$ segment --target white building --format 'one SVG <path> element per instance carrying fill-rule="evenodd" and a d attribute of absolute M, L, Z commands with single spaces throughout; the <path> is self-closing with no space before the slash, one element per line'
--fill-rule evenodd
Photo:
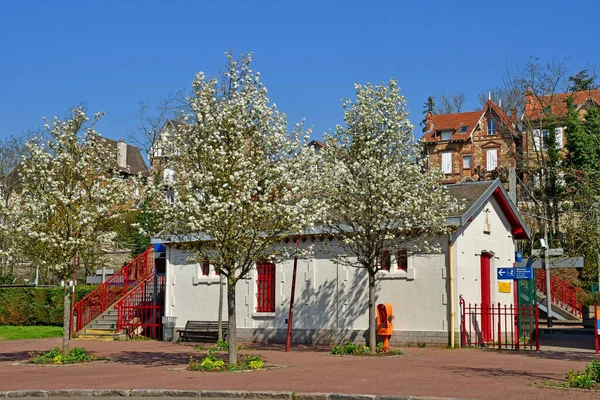
<path fill-rule="evenodd" d="M 515 260 L 515 239 L 529 239 L 529 231 L 499 180 L 447 186 L 449 190 L 463 205 L 461 213 L 448 217 L 448 223 L 455 228 L 453 233 L 437 238 L 442 251 L 436 254 L 411 254 L 392 258 L 391 271 L 380 271 L 378 280 L 377 303 L 391 303 L 394 311 L 394 333 L 390 344 L 423 343 L 447 345 L 451 340 L 458 343 L 460 324 L 459 295 L 463 296 L 467 303 L 491 303 L 513 304 L 514 288 L 510 287 L 510 293 L 500 293 L 496 275 L 496 267 L 512 267 Z M 367 276 L 364 270 L 340 265 L 331 256 L 337 242 L 307 234 L 301 241 L 301 246 L 314 246 L 313 256 L 309 259 L 299 260 L 294 311 L 293 343 L 332 343 L 350 339 L 361 342 L 367 338 L 368 318 Z M 264 264 L 252 271 L 249 278 L 237 284 L 237 323 L 239 341 L 285 341 L 292 277 L 293 259 L 275 264 Z M 219 278 L 212 267 L 187 262 L 188 255 L 177 249 L 176 243 L 165 243 L 167 250 L 165 315 L 177 317 L 177 327 L 183 327 L 188 320 L 217 321 Z M 282 241 L 282 245 L 294 246 L 294 241 Z M 223 319 L 227 319 L 226 308 Z"/>

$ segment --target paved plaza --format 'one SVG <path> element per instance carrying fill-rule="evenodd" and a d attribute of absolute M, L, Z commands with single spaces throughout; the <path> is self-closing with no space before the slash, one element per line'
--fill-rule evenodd
<path fill-rule="evenodd" d="M 70 389 L 160 389 L 282 391 L 388 395 L 436 396 L 476 399 L 598 399 L 600 393 L 538 387 L 543 381 L 559 382 L 569 369 L 583 369 L 587 363 L 600 357 L 591 352 L 559 347 L 559 342 L 549 350 L 516 352 L 467 349 L 405 348 L 405 356 L 387 357 L 343 357 L 330 355 L 327 348 L 294 347 L 292 353 L 285 353 L 280 346 L 267 346 L 247 351 L 264 358 L 268 364 L 280 367 L 268 370 L 234 373 L 213 373 L 184 371 L 190 355 L 198 356 L 190 344 L 165 343 L 154 341 L 74 341 L 72 346 L 84 346 L 98 356 L 114 360 L 109 362 L 70 366 L 42 366 L 20 365 L 28 360 L 30 351 L 42 351 L 60 345 L 60 338 L 0 342 L 0 391 L 42 389 L 47 390 Z"/>

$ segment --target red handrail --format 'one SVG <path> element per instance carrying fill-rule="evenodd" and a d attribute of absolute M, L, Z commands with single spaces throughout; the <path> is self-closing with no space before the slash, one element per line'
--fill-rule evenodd
<path fill-rule="evenodd" d="M 582 318 L 582 306 L 577 299 L 577 294 L 584 291 L 583 290 L 572 285 L 560 278 L 551 274 L 550 279 L 552 303 L 564 309 L 579 318 Z M 537 290 L 543 293 L 546 293 L 546 270 L 539 268 L 541 269 L 536 269 L 536 284 Z"/>
<path fill-rule="evenodd" d="M 95 318 L 105 311 L 114 303 L 140 282 L 144 281 L 154 271 L 154 260 L 153 247 L 150 247 L 144 252 L 118 271 L 111 277 L 87 295 L 75 305 L 75 310 L 77 314 L 77 326 L 76 331 L 80 331 Z"/>
<path fill-rule="evenodd" d="M 165 276 L 156 276 L 152 273 L 149 277 L 131 290 L 114 304 L 114 308 L 117 312 L 118 317 L 117 322 L 117 331 L 121 333 L 124 329 L 128 336 L 146 336 L 153 339 L 158 338 L 161 327 L 161 319 L 163 312 L 163 305 L 165 280 Z"/>

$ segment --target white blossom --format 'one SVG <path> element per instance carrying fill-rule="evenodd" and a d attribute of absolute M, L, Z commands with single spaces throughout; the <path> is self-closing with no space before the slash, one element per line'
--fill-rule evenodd
<path fill-rule="evenodd" d="M 353 257 L 340 258 L 341 262 L 364 269 L 369 273 L 370 344 L 373 351 L 375 336 L 374 308 L 376 272 L 380 269 L 379 260 L 385 250 L 394 255 L 401 248 L 410 246 L 411 251 L 430 249 L 429 242 L 423 239 L 443 233 L 446 228 L 446 215 L 456 209 L 456 203 L 439 184 L 441 177 L 438 171 L 430 170 L 424 173 L 420 144 L 416 144 L 405 107 L 406 103 L 395 80 L 386 84 L 374 87 L 370 85 L 355 85 L 356 101 L 346 100 L 343 105 L 345 126 L 338 125 L 332 134 L 324 135 L 325 146 L 321 152 L 323 159 L 322 175 L 325 201 L 328 214 L 326 221 L 334 234 L 340 238 L 345 253 Z"/>
<path fill-rule="evenodd" d="M 161 234 L 165 239 L 180 238 L 196 253 L 197 259 L 206 260 L 227 277 L 229 299 L 235 302 L 235 283 L 247 275 L 256 262 L 281 257 L 283 253 L 282 246 L 273 246 L 286 235 L 292 235 L 311 225 L 317 213 L 311 211 L 317 203 L 312 187 L 312 172 L 318 160 L 312 148 L 307 147 L 306 134 L 298 124 L 293 132 L 288 133 L 286 116 L 271 103 L 257 73 L 250 69 L 251 55 L 236 60 L 228 54 L 228 65 L 222 81 L 198 73 L 192 84 L 194 93 L 189 99 L 191 114 L 186 115 L 178 126 L 178 133 L 172 137 L 176 155 L 171 158 L 168 167 L 175 171 L 175 180 L 167 185 L 166 189 L 175 193 L 175 202 L 162 201 L 158 209 L 162 219 Z M 235 325 L 234 306 L 229 303 L 230 349 L 235 350 Z M 209 238 L 204 243 L 188 245 L 195 237 Z M 164 189 L 160 183 L 155 189 L 155 194 Z"/>

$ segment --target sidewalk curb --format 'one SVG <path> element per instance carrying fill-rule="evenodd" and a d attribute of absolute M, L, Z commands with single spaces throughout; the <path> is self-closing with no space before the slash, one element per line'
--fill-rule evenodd
<path fill-rule="evenodd" d="M 185 390 L 163 389 L 74 389 L 70 390 L 34 390 L 0 391 L 0 398 L 23 398 L 30 397 L 40 398 L 73 397 L 81 398 L 94 397 L 166 397 L 218 399 L 253 399 L 276 400 L 461 400 L 459 399 L 442 397 L 389 395 L 382 396 L 361 394 L 321 393 L 301 393 L 277 391 L 238 391 L 232 390 L 220 391 L 202 390 L 204 391 Z"/>

